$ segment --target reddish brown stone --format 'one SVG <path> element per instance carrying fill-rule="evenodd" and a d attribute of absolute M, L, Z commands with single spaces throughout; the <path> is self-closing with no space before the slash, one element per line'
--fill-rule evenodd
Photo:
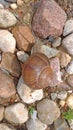
<path fill-rule="evenodd" d="M 29 27 L 28 26 L 24 26 L 20 25 L 22 26 L 18 26 L 14 28 L 12 32 L 17 42 L 17 46 L 19 50 L 28 51 L 30 51 L 32 47 L 35 42 L 34 36 L 33 36 L 31 31 Z"/>
<path fill-rule="evenodd" d="M 12 78 L 6 74 L 1 70 L 0 71 L 0 97 L 5 98 L 6 98 L 10 97 L 16 93 L 15 86 L 15 85 Z"/>
<path fill-rule="evenodd" d="M 65 24 L 66 18 L 67 18 L 66 14 L 57 3 L 53 0 L 41 0 L 37 9 L 33 17 L 32 26 L 33 29 L 36 34 L 41 38 L 45 38 L 50 35 L 56 36 L 60 36 L 62 34 L 63 28 Z"/>
<path fill-rule="evenodd" d="M 14 54 L 10 53 L 3 53 L 2 56 L 2 60 L 0 66 L 2 68 L 7 70 L 15 77 L 19 77 L 21 72 L 21 68 L 18 60 L 17 59 L 17 58 Z"/>

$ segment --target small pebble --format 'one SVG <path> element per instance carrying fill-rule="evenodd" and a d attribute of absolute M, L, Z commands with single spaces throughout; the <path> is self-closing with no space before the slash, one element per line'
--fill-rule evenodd
<path fill-rule="evenodd" d="M 61 107 L 64 107 L 65 103 L 66 103 L 65 100 L 60 100 L 59 105 L 60 103 Z"/>
<path fill-rule="evenodd" d="M 51 93 L 51 98 L 52 100 L 56 100 L 57 96 L 57 93 Z"/>
<path fill-rule="evenodd" d="M 18 6 L 22 6 L 24 2 L 22 1 L 24 0 L 17 0 L 17 4 Z"/>
<path fill-rule="evenodd" d="M 11 9 L 15 10 L 16 8 L 17 10 L 17 4 L 13 3 L 14 4 L 10 4 Z"/>
<path fill-rule="evenodd" d="M 29 55 L 23 51 L 18 51 L 17 54 L 18 60 L 24 63 L 25 61 L 26 63 L 26 61 L 29 57 Z"/>
<path fill-rule="evenodd" d="M 61 37 L 58 37 L 57 40 L 56 38 L 52 44 L 53 48 L 54 46 L 55 48 L 60 46 L 61 44 Z"/>
<path fill-rule="evenodd" d="M 67 92 L 66 91 L 62 91 L 58 93 L 57 98 L 63 100 L 67 98 Z"/>
<path fill-rule="evenodd" d="M 73 74 L 73 59 L 67 67 L 66 66 L 66 71 L 69 75 L 72 74 Z"/>
<path fill-rule="evenodd" d="M 71 94 L 67 99 L 67 101 L 66 102 L 68 106 L 72 109 L 73 109 L 73 94 Z"/>

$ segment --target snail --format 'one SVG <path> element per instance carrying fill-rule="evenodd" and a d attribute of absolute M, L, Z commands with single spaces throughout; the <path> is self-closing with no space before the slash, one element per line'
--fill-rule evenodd
<path fill-rule="evenodd" d="M 49 60 L 47 56 L 41 53 L 34 53 L 36 54 L 32 54 L 28 59 L 24 65 L 22 69 L 22 76 L 25 83 L 26 84 L 30 87 L 34 89 L 39 89 L 43 88 L 48 87 L 50 82 L 51 82 L 51 80 L 53 77 L 53 72 L 50 66 L 49 65 Z"/>

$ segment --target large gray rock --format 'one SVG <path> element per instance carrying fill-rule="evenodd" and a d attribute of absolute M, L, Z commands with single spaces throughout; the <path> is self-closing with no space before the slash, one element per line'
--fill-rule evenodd
<path fill-rule="evenodd" d="M 1 70 L 0 71 L 0 97 L 5 98 L 6 98 L 10 97 L 16 93 L 15 85 L 13 80 L 11 76 L 8 75 Z"/>
<path fill-rule="evenodd" d="M 46 124 L 52 124 L 60 115 L 60 110 L 55 102 L 46 98 L 47 99 L 44 99 L 37 104 L 37 108 L 38 116 L 41 121 Z"/>
<path fill-rule="evenodd" d="M 0 130 L 16 130 L 12 125 L 5 123 L 1 123 L 0 126 Z"/>
<path fill-rule="evenodd" d="M 10 106 L 6 107 L 5 112 L 5 118 L 8 122 L 16 124 L 21 124 L 27 121 L 28 119 L 28 111 L 24 104 L 20 103 L 15 103 L 17 104 L 14 104 Z"/>
<path fill-rule="evenodd" d="M 14 15 L 8 10 L 4 9 L 0 9 L 0 27 L 3 28 L 11 27 L 11 26 L 15 25 L 17 21 Z"/>
<path fill-rule="evenodd" d="M 22 78 L 23 77 L 21 77 L 18 82 L 17 89 L 17 91 L 19 95 L 24 102 L 28 104 L 33 103 L 36 101 L 38 101 L 42 99 L 43 97 L 43 90 L 42 89 L 36 90 L 31 89 L 30 87 L 25 84 Z"/>
<path fill-rule="evenodd" d="M 62 8 L 53 0 L 48 1 L 50 0 L 41 0 L 37 9 L 33 17 L 32 26 L 32 27 L 34 31 L 39 37 L 44 38 L 45 38 L 50 35 L 56 36 L 60 36 L 61 35 L 63 30 L 63 26 L 65 25 L 66 19 L 67 18 L 66 14 Z"/>
<path fill-rule="evenodd" d="M 13 36 L 9 31 L 5 30 L 0 30 L 0 50 L 4 52 L 9 52 L 14 53 L 15 52 L 16 42 L 15 38 Z"/>
<path fill-rule="evenodd" d="M 62 44 L 62 45 L 66 50 L 69 54 L 73 56 L 73 33 L 71 34 L 65 38 L 63 39 Z"/>

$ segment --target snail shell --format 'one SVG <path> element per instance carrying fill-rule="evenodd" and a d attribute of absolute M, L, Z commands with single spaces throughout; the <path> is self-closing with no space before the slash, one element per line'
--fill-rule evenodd
<path fill-rule="evenodd" d="M 30 87 L 34 89 L 39 89 L 44 88 L 49 86 L 49 84 L 51 81 L 53 77 L 53 72 L 49 65 L 49 60 L 44 54 L 40 53 L 34 53 L 36 54 L 32 54 L 28 59 L 24 65 L 22 71 L 22 76 L 24 80 L 25 83 Z"/>

